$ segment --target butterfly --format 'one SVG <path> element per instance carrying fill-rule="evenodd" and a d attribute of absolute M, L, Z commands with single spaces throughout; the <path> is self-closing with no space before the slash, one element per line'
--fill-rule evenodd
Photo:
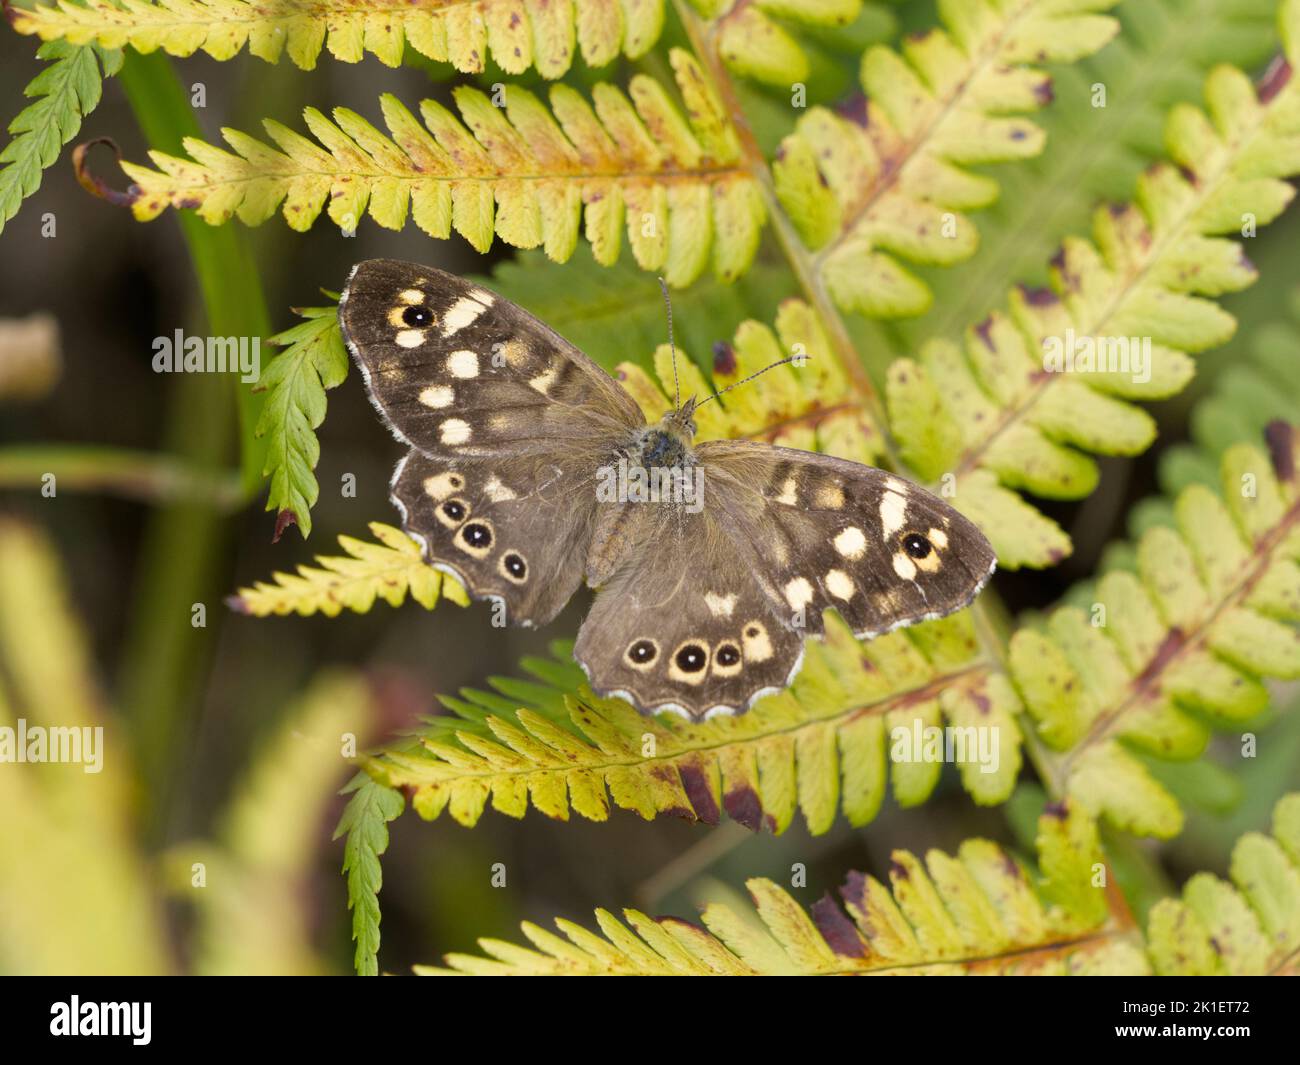
<path fill-rule="evenodd" d="M 391 499 L 428 562 L 461 582 L 475 599 L 492 599 L 511 624 L 539 627 L 552 619 L 584 583 L 595 590 L 594 602 L 577 635 L 574 654 L 597 695 L 624 698 L 644 713 L 675 712 L 692 720 L 745 712 L 759 697 L 788 687 L 802 663 L 805 638 L 824 635 L 823 610 L 834 607 L 860 639 L 949 614 L 970 604 L 997 566 L 993 549 L 975 524 L 941 500 L 899 476 L 853 462 L 749 440 L 694 441 L 696 398 L 675 406 L 653 425 L 619 383 L 552 329 L 520 307 L 476 284 L 433 268 L 392 260 L 368 260 L 354 267 L 338 307 L 342 333 L 379 415 L 407 450 L 392 476 Z"/>

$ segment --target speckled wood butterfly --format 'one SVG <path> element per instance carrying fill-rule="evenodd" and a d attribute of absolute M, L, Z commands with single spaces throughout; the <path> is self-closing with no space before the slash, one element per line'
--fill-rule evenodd
<path fill-rule="evenodd" d="M 431 564 L 461 580 L 472 596 L 504 603 L 509 622 L 532 627 L 550 621 L 584 581 L 598 592 L 578 635 L 574 654 L 598 694 L 623 697 L 644 712 L 674 711 L 694 720 L 746 711 L 757 698 L 788 686 L 801 664 L 804 638 L 824 634 L 822 611 L 832 606 L 863 639 L 968 606 L 996 567 L 992 548 L 976 526 L 947 504 L 898 476 L 848 461 L 746 440 L 693 442 L 695 398 L 668 412 L 653 426 L 617 382 L 554 331 L 516 305 L 460 278 L 425 266 L 374 259 L 355 266 L 339 305 L 341 329 L 375 406 L 396 437 L 410 448 L 393 475 L 391 499 Z"/>

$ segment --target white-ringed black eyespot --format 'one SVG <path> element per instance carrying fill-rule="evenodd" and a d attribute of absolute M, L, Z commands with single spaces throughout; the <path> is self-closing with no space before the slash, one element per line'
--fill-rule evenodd
<path fill-rule="evenodd" d="M 461 501 L 452 499 L 442 504 L 442 512 L 450 519 L 455 522 L 459 522 L 466 516 L 467 508 Z"/>
<path fill-rule="evenodd" d="M 653 662 L 658 652 L 657 648 L 653 641 L 646 639 L 640 639 L 631 644 L 627 651 L 627 657 L 630 662 L 636 665 L 646 665 Z"/>
<path fill-rule="evenodd" d="M 487 525 L 477 522 L 466 525 L 462 530 L 461 535 L 465 543 L 472 547 L 481 549 L 489 547 L 492 542 L 492 533 Z"/>
<path fill-rule="evenodd" d="M 715 656 L 715 660 L 720 666 L 729 667 L 736 665 L 740 661 L 741 655 L 739 649 L 733 644 L 723 644 L 717 650 Z"/>
<path fill-rule="evenodd" d="M 903 546 L 908 555 L 917 560 L 926 558 L 931 552 L 932 546 L 929 540 L 925 537 L 915 533 L 910 533 L 903 538 Z"/>
<path fill-rule="evenodd" d="M 421 306 L 407 306 L 402 315 L 403 321 L 409 326 L 416 328 L 425 328 L 433 322 L 433 314 L 428 308 Z"/>
<path fill-rule="evenodd" d="M 708 657 L 707 651 L 701 646 L 697 644 L 687 644 L 679 649 L 675 657 L 676 666 L 682 673 L 696 673 L 703 669 L 707 663 Z"/>
<path fill-rule="evenodd" d="M 522 580 L 526 576 L 527 568 L 525 561 L 521 556 L 515 553 L 510 553 L 505 556 L 503 561 L 507 574 L 517 580 Z"/>

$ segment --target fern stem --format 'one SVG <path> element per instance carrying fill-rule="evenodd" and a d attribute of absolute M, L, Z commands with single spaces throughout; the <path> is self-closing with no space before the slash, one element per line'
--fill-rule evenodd
<path fill-rule="evenodd" d="M 881 433 L 892 466 L 898 468 L 898 456 L 892 441 L 880 396 L 865 368 L 842 319 L 827 293 L 799 237 L 778 201 L 770 169 L 745 117 L 731 77 L 712 42 L 712 37 L 693 8 L 682 0 L 673 1 L 696 55 L 736 129 L 747 168 L 761 188 L 778 243 L 805 296 L 827 329 L 839 362 L 861 402 Z"/>
<path fill-rule="evenodd" d="M 0 488 L 31 489 L 47 472 L 56 475 L 58 487 L 82 491 L 113 493 L 154 503 L 167 503 L 179 501 L 204 502 L 227 510 L 243 503 L 244 494 L 236 477 L 200 468 L 170 456 L 97 446 L 55 445 L 0 447 Z"/>

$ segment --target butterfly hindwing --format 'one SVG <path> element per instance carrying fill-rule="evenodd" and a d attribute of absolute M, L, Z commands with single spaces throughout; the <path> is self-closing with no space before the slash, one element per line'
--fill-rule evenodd
<path fill-rule="evenodd" d="M 754 579 L 754 561 L 743 539 L 738 542 L 709 507 L 694 515 L 655 505 L 633 504 L 624 509 L 630 518 L 622 564 L 601 586 L 578 635 L 574 653 L 598 694 L 623 696 L 647 713 L 672 710 L 697 721 L 713 714 L 743 712 L 758 696 L 785 688 L 797 670 L 802 656 L 802 635 L 788 626 Z"/>
<path fill-rule="evenodd" d="M 944 616 L 967 606 L 991 576 L 997 560 L 987 540 L 975 524 L 951 506 L 907 480 L 884 471 L 824 455 L 742 441 L 700 443 L 696 451 L 708 477 L 724 472 L 762 500 L 761 530 L 763 579 L 778 608 L 813 636 L 823 632 L 822 611 L 833 606 L 859 637 L 869 638 L 903 626 Z"/>
<path fill-rule="evenodd" d="M 554 617 L 581 584 L 595 506 L 582 502 L 594 498 L 590 479 L 579 466 L 559 464 L 547 456 L 507 456 L 487 459 L 465 456 L 449 461 L 412 450 L 400 463 L 392 481 L 392 498 L 402 515 L 404 529 L 421 542 L 426 559 L 459 579 L 475 598 L 491 598 L 505 603 L 507 623 L 529 626 L 544 624 Z"/>
<path fill-rule="evenodd" d="M 439 456 L 533 454 L 540 449 L 596 448 L 644 423 L 638 406 L 616 382 L 557 333 L 515 304 L 461 278 L 431 268 L 393 260 L 368 260 L 355 267 L 340 302 L 339 316 L 344 339 L 362 371 L 373 403 L 399 438 L 426 453 Z"/>

